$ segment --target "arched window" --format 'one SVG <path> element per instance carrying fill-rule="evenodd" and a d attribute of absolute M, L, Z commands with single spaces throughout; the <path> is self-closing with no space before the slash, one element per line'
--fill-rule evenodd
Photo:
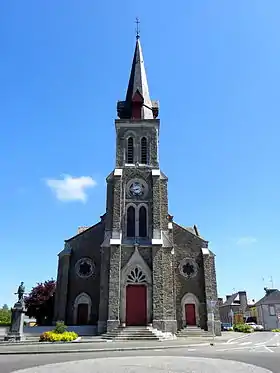
<path fill-rule="evenodd" d="M 133 137 L 129 137 L 127 141 L 127 163 L 134 163 L 134 142 Z"/>
<path fill-rule="evenodd" d="M 135 208 L 132 206 L 130 206 L 127 210 L 127 237 L 135 237 Z"/>
<path fill-rule="evenodd" d="M 141 206 L 139 212 L 139 237 L 147 237 L 147 211 L 145 207 L 143 206 Z"/>
<path fill-rule="evenodd" d="M 148 163 L 147 146 L 147 138 L 145 137 L 144 136 L 141 140 L 141 162 L 142 164 L 146 164 Z"/>

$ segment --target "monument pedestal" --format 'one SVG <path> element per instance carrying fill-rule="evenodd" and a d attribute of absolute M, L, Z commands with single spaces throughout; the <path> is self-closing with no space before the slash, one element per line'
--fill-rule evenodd
<path fill-rule="evenodd" d="M 24 317 L 25 311 L 23 303 L 19 302 L 17 302 L 12 309 L 12 319 L 10 328 L 8 333 L 4 338 L 5 341 L 20 341 L 18 342 L 25 340 L 25 337 L 23 331 L 24 321 Z"/>

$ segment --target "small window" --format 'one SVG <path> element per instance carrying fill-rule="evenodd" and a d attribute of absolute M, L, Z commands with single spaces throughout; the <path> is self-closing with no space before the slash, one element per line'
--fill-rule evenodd
<path fill-rule="evenodd" d="M 269 305 L 269 312 L 270 316 L 275 316 L 276 314 L 274 305 Z"/>
<path fill-rule="evenodd" d="M 145 207 L 143 206 L 142 205 L 139 211 L 139 237 L 147 237 L 147 211 Z"/>
<path fill-rule="evenodd" d="M 147 154 L 147 138 L 145 137 L 144 136 L 141 140 L 141 163 L 143 164 L 147 164 L 148 159 Z"/>
<path fill-rule="evenodd" d="M 132 206 L 130 206 L 127 210 L 127 237 L 135 237 L 135 208 Z"/>

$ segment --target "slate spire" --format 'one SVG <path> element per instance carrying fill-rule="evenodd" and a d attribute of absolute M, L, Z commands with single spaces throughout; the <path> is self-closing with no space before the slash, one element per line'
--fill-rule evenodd
<path fill-rule="evenodd" d="M 118 102 L 118 114 L 120 118 L 125 119 L 153 119 L 157 117 L 158 113 L 158 103 L 151 101 L 149 91 L 142 50 L 139 35 L 139 33 L 136 37 L 136 43 L 130 76 L 125 101 Z"/>

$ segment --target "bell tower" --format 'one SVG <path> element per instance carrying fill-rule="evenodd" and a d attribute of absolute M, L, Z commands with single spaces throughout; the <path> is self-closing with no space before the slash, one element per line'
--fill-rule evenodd
<path fill-rule="evenodd" d="M 121 306 L 121 271 L 123 266 L 122 259 L 131 248 L 140 252 L 141 248 L 147 249 L 151 259 L 152 284 L 151 319 L 146 322 L 164 331 L 176 331 L 174 291 L 174 282 L 172 274 L 172 251 L 173 245 L 172 234 L 169 228 L 167 185 L 168 178 L 161 172 L 159 165 L 159 140 L 160 120 L 158 119 L 159 109 L 159 102 L 151 100 L 149 91 L 142 50 L 138 33 L 126 96 L 124 101 L 118 101 L 117 106 L 118 119 L 115 120 L 116 140 L 116 158 L 115 169 L 107 178 L 107 195 L 105 236 L 102 247 L 103 263 L 107 259 L 109 263 L 107 280 L 101 278 L 101 288 L 108 280 L 108 307 L 107 330 L 111 330 L 121 324 L 125 324 L 125 320 L 121 320 L 120 310 Z M 103 300 L 104 308 L 107 300 Z M 105 263 L 103 267 L 106 273 Z"/>

